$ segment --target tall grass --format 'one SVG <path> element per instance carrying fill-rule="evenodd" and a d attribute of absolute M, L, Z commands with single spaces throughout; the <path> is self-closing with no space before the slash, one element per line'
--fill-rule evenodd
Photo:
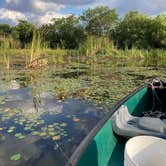
<path fill-rule="evenodd" d="M 10 69 L 10 61 L 11 57 L 10 59 L 11 54 L 10 49 L 10 39 L 5 37 L 4 35 L 2 42 L 1 43 L 1 48 L 3 57 L 3 61 L 6 67 L 6 69 Z"/>
<path fill-rule="evenodd" d="M 89 36 L 86 42 L 83 43 L 85 44 L 81 44 L 79 48 L 80 54 L 83 55 L 89 56 L 100 55 L 102 54 L 105 55 L 109 53 L 109 50 L 113 48 L 113 43 L 106 37 L 101 37 Z"/>
<path fill-rule="evenodd" d="M 30 67 L 38 65 L 38 61 L 40 57 L 41 51 L 41 37 L 40 32 L 36 29 L 38 28 L 34 28 L 33 33 L 33 37 L 30 50 L 30 56 L 28 60 L 27 58 L 27 67 Z"/>
<path fill-rule="evenodd" d="M 101 37 L 89 36 L 87 40 L 83 44 L 82 43 L 78 49 L 74 49 L 72 50 L 59 48 L 55 49 L 49 49 L 47 43 L 43 42 L 43 40 L 40 32 L 35 28 L 33 34 L 33 38 L 31 44 L 27 45 L 27 49 L 18 49 L 19 47 L 19 43 L 15 42 L 10 38 L 3 38 L 3 41 L 0 41 L 0 56 L 1 54 L 3 58 L 3 62 L 8 70 L 11 66 L 11 57 L 14 56 L 21 56 L 26 57 L 26 67 L 40 67 L 49 63 L 58 65 L 66 63 L 66 58 L 68 63 L 73 63 L 73 59 L 75 61 L 78 68 L 79 68 L 79 64 L 82 59 L 85 59 L 87 64 L 93 65 L 94 64 L 98 61 L 98 57 L 105 56 L 115 57 L 130 58 L 140 58 L 145 59 L 143 58 L 149 59 L 166 58 L 166 50 L 158 49 L 136 49 L 138 48 L 127 49 L 127 48 L 123 50 L 121 49 L 117 49 L 109 39 L 105 37 Z"/>

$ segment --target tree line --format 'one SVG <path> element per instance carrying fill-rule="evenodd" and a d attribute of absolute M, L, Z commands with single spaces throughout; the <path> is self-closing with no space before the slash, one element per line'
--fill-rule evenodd
<path fill-rule="evenodd" d="M 54 48 L 74 49 L 79 48 L 81 44 L 87 41 L 89 36 L 102 37 L 106 37 L 110 39 L 114 44 L 117 48 L 124 49 L 136 48 L 143 49 L 148 49 L 155 48 L 166 49 L 166 15 L 159 15 L 154 17 L 143 14 L 136 11 L 131 11 L 122 18 L 121 19 L 115 9 L 111 9 L 105 6 L 98 6 L 98 7 L 91 9 L 86 10 L 78 17 L 74 15 L 71 15 L 67 17 L 59 18 L 53 18 L 52 23 L 39 26 L 34 25 L 30 22 L 23 20 L 19 20 L 19 23 L 14 27 L 7 24 L 0 24 L 0 43 L 7 38 L 11 39 L 11 41 L 17 41 L 20 48 L 25 48 L 29 46 L 32 41 L 34 32 L 34 29 L 39 31 L 41 35 L 41 39 L 44 44 L 49 48 L 56 49 Z"/>

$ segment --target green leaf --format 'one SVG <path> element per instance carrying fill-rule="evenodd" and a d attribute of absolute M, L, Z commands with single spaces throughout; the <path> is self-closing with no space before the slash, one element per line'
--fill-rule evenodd
<path fill-rule="evenodd" d="M 9 158 L 11 159 L 9 160 L 16 161 L 21 159 L 21 154 L 18 153 L 13 155 Z"/>

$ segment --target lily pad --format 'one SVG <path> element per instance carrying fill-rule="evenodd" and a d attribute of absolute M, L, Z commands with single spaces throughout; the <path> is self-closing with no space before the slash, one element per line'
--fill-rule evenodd
<path fill-rule="evenodd" d="M 52 136 L 56 135 L 56 132 L 50 132 L 48 133 L 51 137 Z"/>
<path fill-rule="evenodd" d="M 60 126 L 62 127 L 66 127 L 68 125 L 65 123 L 61 123 Z"/>
<path fill-rule="evenodd" d="M 12 126 L 8 129 L 13 130 L 17 127 L 13 126 Z"/>
<path fill-rule="evenodd" d="M 48 128 L 48 131 L 54 131 L 54 128 Z"/>
<path fill-rule="evenodd" d="M 23 125 L 23 122 L 18 122 L 18 124 Z"/>
<path fill-rule="evenodd" d="M 34 131 L 30 133 L 34 136 L 39 135 L 41 134 L 38 132 L 38 131 Z"/>
<path fill-rule="evenodd" d="M 46 131 L 47 129 L 47 127 L 42 127 L 41 129 L 42 131 Z"/>
<path fill-rule="evenodd" d="M 48 125 L 49 128 L 53 128 L 55 126 L 51 125 Z"/>
<path fill-rule="evenodd" d="M 9 160 L 16 161 L 21 159 L 21 154 L 18 153 L 13 155 L 9 158 L 11 159 Z"/>
<path fill-rule="evenodd" d="M 16 137 L 20 139 L 22 139 L 26 137 L 21 133 L 16 133 L 15 136 Z"/>
<path fill-rule="evenodd" d="M 48 133 L 42 132 L 38 135 L 41 136 L 46 136 L 47 134 Z"/>
<path fill-rule="evenodd" d="M 54 123 L 53 126 L 57 126 L 58 124 L 59 123 Z"/>
<path fill-rule="evenodd" d="M 13 131 L 14 130 L 10 129 L 6 131 L 9 133 L 12 133 Z"/>
<path fill-rule="evenodd" d="M 29 130 L 33 129 L 29 126 L 27 126 L 23 128 L 25 129 L 23 130 Z"/>

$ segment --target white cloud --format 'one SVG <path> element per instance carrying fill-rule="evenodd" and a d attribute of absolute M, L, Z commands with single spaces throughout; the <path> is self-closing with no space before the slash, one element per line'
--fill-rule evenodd
<path fill-rule="evenodd" d="M 37 0 L 33 2 L 33 5 L 36 10 L 40 10 L 40 12 L 55 11 L 59 11 L 59 10 L 64 8 L 64 5 L 58 4 L 51 2 L 44 2 L 40 0 Z"/>
<path fill-rule="evenodd" d="M 6 0 L 7 8 L 11 10 L 15 10 L 22 14 L 26 16 L 28 20 L 36 24 L 50 23 L 50 20 L 54 17 L 58 18 L 61 17 L 66 16 L 59 13 L 59 11 L 66 7 L 62 4 L 58 4 L 51 1 L 35 0 L 25 0 L 27 1 L 21 0 Z"/>
<path fill-rule="evenodd" d="M 15 24 L 19 22 L 17 21 L 20 19 L 26 20 L 27 19 L 26 16 L 22 13 L 17 11 L 11 10 L 4 8 L 0 8 L 0 20 L 5 20 L 10 21 Z"/>
<path fill-rule="evenodd" d="M 8 9 L 15 10 L 26 13 L 26 12 L 28 13 L 29 12 L 33 13 L 42 14 L 48 11 L 58 11 L 66 7 L 64 5 L 60 3 L 56 3 L 51 1 L 35 0 L 6 0 L 6 5 Z"/>
<path fill-rule="evenodd" d="M 39 19 L 39 23 L 42 24 L 52 23 L 52 21 L 50 21 L 54 18 L 60 18 L 65 17 L 68 15 L 64 15 L 54 12 L 47 12 L 45 15 L 40 17 Z"/>
<path fill-rule="evenodd" d="M 137 10 L 141 12 L 146 13 L 150 15 L 156 15 L 162 13 L 166 11 L 166 5 L 165 0 L 5 0 L 5 12 L 4 9 L 0 8 L 1 13 L 0 14 L 0 18 L 2 21 L 2 17 L 6 19 L 11 20 L 16 23 L 17 18 L 27 18 L 29 21 L 41 23 L 45 23 L 50 22 L 50 18 L 55 17 L 62 17 L 63 15 L 59 13 L 61 13 L 61 9 L 65 9 L 67 14 L 68 9 L 69 9 L 71 13 L 71 9 L 75 10 L 78 13 L 88 7 L 94 7 L 98 5 L 101 5 L 108 6 L 111 8 L 115 8 L 120 15 L 122 16 L 131 10 Z"/>
<path fill-rule="evenodd" d="M 43 0 L 41 1 L 49 2 L 53 2 L 59 4 L 69 5 L 76 6 L 86 5 L 90 5 L 98 1 L 99 2 L 101 1 L 99 0 Z M 110 0 L 106 0 L 108 1 Z"/>

